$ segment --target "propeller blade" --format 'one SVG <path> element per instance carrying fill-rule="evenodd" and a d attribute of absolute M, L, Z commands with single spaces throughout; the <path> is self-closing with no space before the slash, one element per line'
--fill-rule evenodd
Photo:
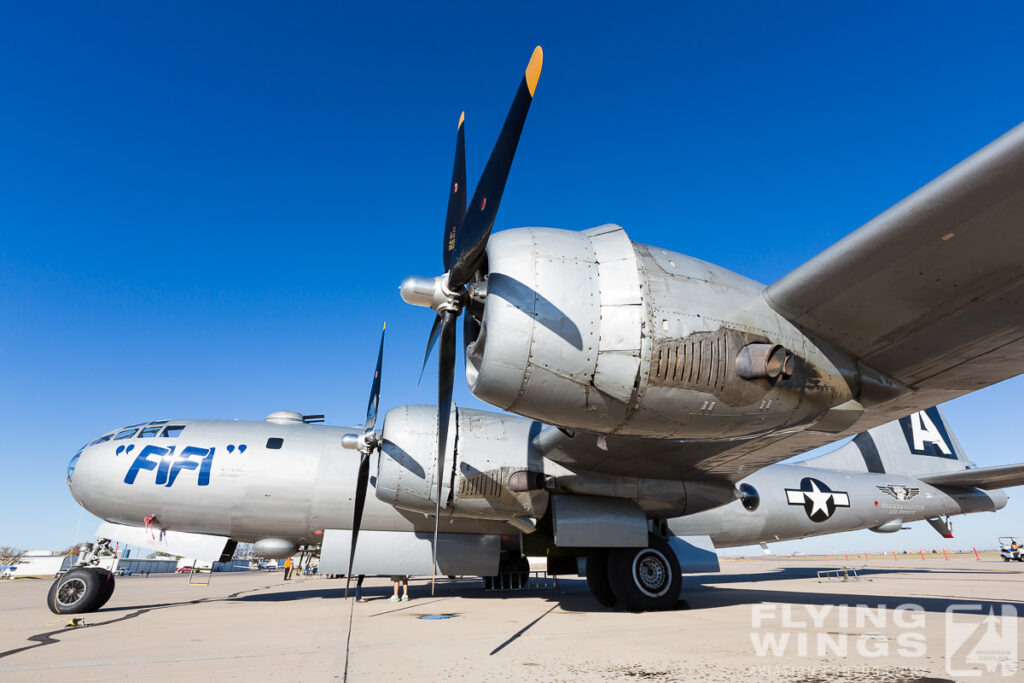
<path fill-rule="evenodd" d="M 355 503 L 352 522 L 352 535 L 346 585 L 346 598 L 348 593 L 348 585 L 351 579 L 351 572 L 354 560 L 358 535 L 361 523 L 368 485 L 370 452 L 368 450 L 361 454 L 357 478 L 355 497 Z"/>
<path fill-rule="evenodd" d="M 374 428 L 376 420 L 379 403 L 381 381 L 382 361 L 386 328 L 386 321 L 383 326 L 373 382 L 371 388 L 364 431 L 369 432 Z"/>
<path fill-rule="evenodd" d="M 479 266 L 503 193 L 517 146 L 541 71 L 543 56 L 541 47 L 537 46 L 532 55 L 501 131 L 475 190 L 467 212 L 456 234 L 449 272 L 449 287 L 454 290 L 467 283 Z"/>
<path fill-rule="evenodd" d="M 465 112 L 461 113 L 458 126 L 456 147 L 445 226 L 443 249 L 443 261 L 445 272 L 451 267 L 451 255 L 455 247 L 455 237 L 466 213 L 467 192 L 466 183 L 465 140 L 464 126 Z"/>
<path fill-rule="evenodd" d="M 436 500 L 431 591 L 433 596 L 437 556 L 437 543 L 441 500 L 445 470 L 444 464 L 451 410 L 456 352 L 455 325 L 457 313 L 446 309 L 443 314 L 440 337 L 441 341 L 438 380 L 438 445 L 437 468 L 437 496 Z"/>
<path fill-rule="evenodd" d="M 432 328 L 429 335 L 420 375 L 417 384 L 417 388 L 421 381 L 431 353 L 437 341 L 440 334 L 442 322 L 442 315 L 438 314 L 435 318 Z"/>

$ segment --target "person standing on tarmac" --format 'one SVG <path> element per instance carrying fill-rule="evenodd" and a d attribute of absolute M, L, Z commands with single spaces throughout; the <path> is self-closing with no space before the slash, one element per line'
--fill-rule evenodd
<path fill-rule="evenodd" d="M 289 580 L 291 575 L 292 567 L 292 561 L 291 556 L 285 560 L 284 567 L 284 580 Z"/>
<path fill-rule="evenodd" d="M 388 598 L 388 600 L 393 602 L 401 600 L 402 601 L 408 601 L 408 575 L 394 575 L 391 577 L 394 587 L 394 595 Z M 404 590 L 401 598 L 399 598 L 400 585 Z"/>

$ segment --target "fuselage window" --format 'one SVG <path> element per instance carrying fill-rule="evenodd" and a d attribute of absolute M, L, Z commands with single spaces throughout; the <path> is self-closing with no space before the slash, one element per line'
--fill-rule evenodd
<path fill-rule="evenodd" d="M 739 486 L 740 498 L 742 504 L 747 510 L 752 511 L 756 510 L 758 508 L 760 501 L 760 496 L 756 489 L 750 484 L 744 483 Z"/>
<path fill-rule="evenodd" d="M 266 447 L 269 449 L 281 449 L 283 445 L 283 439 L 278 437 L 272 437 L 268 439 Z"/>
<path fill-rule="evenodd" d="M 154 437 L 160 431 L 161 427 L 159 426 L 147 426 L 139 432 L 138 438 L 147 438 Z"/>
<path fill-rule="evenodd" d="M 185 427 L 182 425 L 172 425 L 165 427 L 161 435 L 163 437 L 177 437 L 182 432 Z"/>
<path fill-rule="evenodd" d="M 118 440 L 130 438 L 137 432 L 137 428 L 128 428 L 116 434 L 113 438 L 113 440 Z"/>

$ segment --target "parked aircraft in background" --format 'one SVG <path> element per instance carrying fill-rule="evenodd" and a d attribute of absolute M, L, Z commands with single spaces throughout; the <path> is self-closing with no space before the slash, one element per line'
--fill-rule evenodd
<path fill-rule="evenodd" d="M 199 420 L 156 421 L 109 432 L 74 456 L 67 476 L 75 499 L 106 521 L 75 569 L 53 584 L 48 603 L 55 612 L 92 611 L 108 600 L 114 578 L 91 566 L 111 541 L 161 546 L 188 557 L 216 559 L 244 540 L 266 557 L 286 557 L 302 546 L 320 546 L 322 573 L 494 574 L 522 569 L 524 553 L 549 556 L 551 569 L 565 574 L 585 555 L 587 579 L 596 599 L 637 610 L 669 607 L 678 599 L 682 573 L 715 567 L 714 548 L 868 528 L 887 533 L 926 519 L 941 533 L 950 534 L 949 515 L 1000 509 L 1007 501 L 1000 487 L 1024 484 L 1024 464 L 978 469 L 970 465 L 935 405 L 1018 374 L 1024 367 L 1024 191 L 1024 127 L 1018 127 L 769 287 L 681 254 L 632 242 L 621 227 L 609 224 L 578 232 L 546 228 L 491 230 L 541 69 L 541 50 L 536 48 L 491 156 L 467 205 L 463 121 L 460 117 L 442 252 L 444 275 L 403 281 L 402 298 L 436 311 L 426 353 L 439 341 L 439 405 L 392 408 L 376 431 L 382 351 L 363 428 L 347 429 L 317 424 L 298 413 L 279 411 L 262 422 Z M 451 402 L 456 353 L 456 318 L 463 314 L 467 382 L 475 396 L 515 415 L 454 408 Z M 854 434 L 854 440 L 831 454 L 798 465 L 776 463 Z M 785 248 L 785 235 L 766 235 L 764 249 Z"/>

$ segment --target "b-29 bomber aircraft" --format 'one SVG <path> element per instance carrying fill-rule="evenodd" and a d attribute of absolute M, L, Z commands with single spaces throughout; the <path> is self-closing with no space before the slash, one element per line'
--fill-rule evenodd
<path fill-rule="evenodd" d="M 969 462 L 935 405 L 1021 373 L 1024 356 L 1024 126 L 1019 126 L 768 287 L 709 263 L 630 240 L 622 226 L 605 225 L 581 231 L 521 227 L 491 234 L 511 163 L 538 83 L 543 53 L 535 49 L 502 130 L 470 200 L 465 178 L 464 116 L 460 117 L 442 248 L 443 275 L 407 278 L 399 288 L 404 301 L 436 311 L 423 365 L 439 344 L 437 406 L 406 405 L 389 410 L 377 431 L 383 337 L 363 428 L 318 425 L 299 413 L 281 410 L 260 422 L 164 419 L 106 433 L 75 454 L 67 472 L 74 499 L 105 521 L 72 570 L 52 585 L 47 604 L 58 614 L 96 610 L 109 599 L 115 579 L 95 564 L 114 540 L 204 559 L 228 557 L 237 542 L 255 542 L 257 554 L 287 557 L 301 547 L 318 547 L 324 573 L 481 575 L 523 570 L 524 555 L 543 555 L 557 574 L 582 570 L 597 601 L 634 610 L 664 609 L 677 603 L 684 573 L 716 569 L 714 549 L 861 529 L 891 532 L 925 519 L 943 535 L 951 534 L 950 515 L 999 510 L 1008 500 L 1000 488 L 1024 484 L 1024 464 L 977 468 Z M 452 406 L 458 316 L 462 315 L 466 381 L 474 395 L 506 412 L 471 411 Z M 853 440 L 825 456 L 792 465 L 782 461 L 852 435 Z"/>

